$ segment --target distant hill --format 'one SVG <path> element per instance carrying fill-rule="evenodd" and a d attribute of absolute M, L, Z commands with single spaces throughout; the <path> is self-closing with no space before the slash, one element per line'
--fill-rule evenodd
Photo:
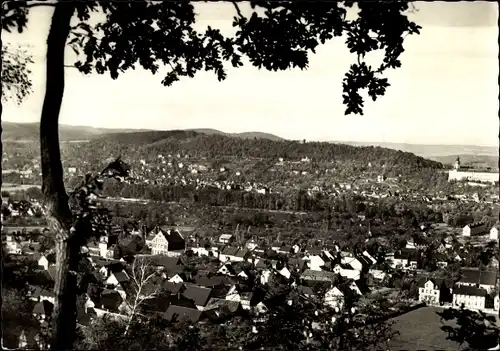
<path fill-rule="evenodd" d="M 91 140 L 107 134 L 147 132 L 160 133 L 169 131 L 156 131 L 144 129 L 123 129 L 97 128 L 85 126 L 75 126 L 62 124 L 59 127 L 60 141 Z M 3 121 L 2 124 L 3 129 L 2 140 L 7 141 L 33 141 L 39 139 L 39 123 L 16 123 Z M 191 129 L 190 131 L 211 135 L 222 135 L 236 137 L 246 139 L 252 138 L 275 140 L 285 140 L 282 138 L 272 134 L 260 132 L 227 133 L 214 129 Z"/>
<path fill-rule="evenodd" d="M 127 133 L 140 130 L 134 129 L 119 129 L 97 128 L 85 126 L 76 126 L 60 124 L 59 128 L 60 140 L 63 141 L 88 140 L 94 139 L 109 133 Z M 2 135 L 2 141 L 33 141 L 39 139 L 39 123 L 18 123 L 2 121 L 3 130 Z"/>
<path fill-rule="evenodd" d="M 498 164 L 499 160 L 498 156 L 478 155 L 474 155 L 460 154 L 460 159 L 461 165 L 466 166 L 471 166 L 475 168 L 485 168 L 498 169 Z M 455 162 L 457 155 L 449 155 L 447 156 L 439 156 L 431 157 L 431 159 L 435 160 L 444 164 L 452 165 Z"/>
<path fill-rule="evenodd" d="M 347 162 L 357 167 L 366 168 L 370 162 L 374 166 L 387 166 L 386 171 L 395 167 L 412 168 L 442 168 L 442 164 L 410 153 L 379 147 L 356 147 L 351 145 L 322 142 L 312 142 L 304 143 L 284 139 L 274 140 L 263 138 L 244 138 L 230 134 L 213 132 L 202 133 L 192 130 L 174 130 L 172 131 L 155 131 L 107 134 L 92 142 L 89 147 L 96 150 L 110 150 L 124 154 L 150 158 L 159 154 L 172 153 L 188 154 L 195 157 L 206 157 L 210 159 L 234 156 L 242 159 L 246 157 L 266 159 L 276 162 L 279 157 L 294 161 L 307 157 L 314 161 L 343 164 Z"/>
<path fill-rule="evenodd" d="M 284 138 L 277 136 L 273 134 L 261 132 L 251 132 L 233 133 L 229 133 L 223 132 L 219 130 L 213 129 L 188 129 L 188 130 L 204 134 L 211 135 L 222 135 L 240 138 L 247 139 L 251 139 L 255 138 L 259 139 L 280 140 L 285 140 Z"/>
<path fill-rule="evenodd" d="M 462 157 L 462 155 L 473 155 L 477 156 L 481 155 L 498 157 L 498 148 L 491 146 L 457 145 L 434 145 L 399 143 L 371 142 L 340 142 L 347 144 L 357 146 L 367 146 L 371 145 L 394 149 L 412 153 L 426 158 L 433 159 L 437 157 L 448 156 L 453 155 L 455 159 L 458 156 Z"/>

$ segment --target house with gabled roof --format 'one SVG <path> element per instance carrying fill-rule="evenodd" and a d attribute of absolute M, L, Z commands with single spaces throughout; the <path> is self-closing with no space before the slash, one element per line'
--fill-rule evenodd
<path fill-rule="evenodd" d="M 333 272 L 339 275 L 348 279 L 356 280 L 360 279 L 361 274 L 359 270 L 354 270 L 351 266 L 343 264 L 338 264 L 333 268 Z"/>
<path fill-rule="evenodd" d="M 205 313 L 209 311 L 216 311 L 217 317 L 221 317 L 221 315 L 233 315 L 239 312 L 242 307 L 241 303 L 238 301 L 233 301 L 224 299 L 216 298 L 211 298 L 208 302 L 204 310 Z"/>
<path fill-rule="evenodd" d="M 218 239 L 219 243 L 226 244 L 228 244 L 232 242 L 233 240 L 234 239 L 232 234 L 221 234 Z"/>
<path fill-rule="evenodd" d="M 238 262 L 249 261 L 251 257 L 251 253 L 248 249 L 244 248 L 240 248 L 228 246 L 224 246 L 218 253 L 218 257 L 221 262 Z"/>
<path fill-rule="evenodd" d="M 40 302 L 44 300 L 51 302 L 53 305 L 55 302 L 55 296 L 53 288 L 37 286 L 33 286 L 30 290 L 30 294 L 29 296 L 31 300 L 35 301 Z"/>
<path fill-rule="evenodd" d="M 494 226 L 490 229 L 489 236 L 490 240 L 498 240 L 498 227 Z"/>
<path fill-rule="evenodd" d="M 416 269 L 418 261 L 419 254 L 417 250 L 413 249 L 404 249 L 396 251 L 394 254 L 386 256 L 386 259 L 391 260 L 391 264 L 392 268 L 412 269 Z"/>
<path fill-rule="evenodd" d="M 218 269 L 217 273 L 220 274 L 225 275 L 234 276 L 237 274 L 235 270 L 231 264 L 226 264 L 228 263 L 224 264 Z"/>
<path fill-rule="evenodd" d="M 310 254 L 306 253 L 306 257 L 305 255 L 304 259 L 306 262 L 307 267 L 312 270 L 316 270 L 319 271 L 323 270 L 323 266 L 325 265 L 325 262 L 321 256 L 321 252 L 318 256 L 318 254 Z"/>
<path fill-rule="evenodd" d="M 250 303 L 253 297 L 253 293 L 249 287 L 240 285 L 241 284 L 234 284 L 228 291 L 225 297 L 226 300 L 232 301 L 236 301 L 240 303 L 243 309 L 250 310 Z"/>
<path fill-rule="evenodd" d="M 118 244 L 118 236 L 114 235 L 105 235 L 100 238 L 98 246 L 99 250 L 99 255 L 105 259 L 109 259 L 118 258 L 119 252 L 117 244 Z"/>
<path fill-rule="evenodd" d="M 38 266 L 47 271 L 50 265 L 55 265 L 56 263 L 56 257 L 55 253 L 51 253 L 53 254 L 43 255 L 38 259 Z"/>
<path fill-rule="evenodd" d="M 195 323 L 201 320 L 203 316 L 203 312 L 197 309 L 190 308 L 181 306 L 170 305 L 167 310 L 164 314 L 164 318 L 169 321 L 175 320 L 178 321 L 189 321 Z"/>
<path fill-rule="evenodd" d="M 484 289 L 488 292 L 494 291 L 497 281 L 497 271 L 487 270 L 480 269 L 480 268 L 469 267 L 467 268 L 461 268 L 461 276 L 457 284 L 459 286 L 475 286 Z"/>
<path fill-rule="evenodd" d="M 186 243 L 184 238 L 179 231 L 175 230 L 167 229 L 163 229 L 159 227 L 155 227 L 148 235 L 146 238 L 146 245 L 151 249 L 151 253 L 154 255 L 180 256 L 186 248 Z"/>
<path fill-rule="evenodd" d="M 110 312 L 114 313 L 118 312 L 120 304 L 121 305 L 123 301 L 123 300 L 122 296 L 117 291 L 109 289 L 104 289 L 101 293 L 101 297 L 98 305 L 100 309 L 106 312 Z"/>
<path fill-rule="evenodd" d="M 428 279 L 424 278 L 419 280 L 418 284 L 419 290 L 419 295 L 418 299 L 422 302 L 426 302 L 428 304 L 434 305 L 438 305 L 440 301 L 441 287 L 441 281 L 434 279 L 430 278 Z"/>
<path fill-rule="evenodd" d="M 333 272 L 325 271 L 320 271 L 308 269 L 307 269 L 301 274 L 300 279 L 304 281 L 319 282 L 317 281 L 325 282 L 329 282 L 334 280 L 336 276 L 337 275 Z"/>
<path fill-rule="evenodd" d="M 54 304 L 51 302 L 47 300 L 42 300 L 36 304 L 33 309 L 33 314 L 37 320 L 42 321 L 44 321 L 52 315 L 52 312 L 54 308 Z"/>
<path fill-rule="evenodd" d="M 453 305 L 457 307 L 464 305 L 465 308 L 473 310 L 484 310 L 486 303 L 486 298 L 488 294 L 487 289 L 480 288 L 473 286 L 466 286 L 458 286 L 453 289 Z"/>
<path fill-rule="evenodd" d="M 486 225 L 486 223 L 481 221 L 482 222 L 479 222 L 471 223 L 463 227 L 462 234 L 463 236 L 467 237 L 484 234 L 488 232 Z"/>
<path fill-rule="evenodd" d="M 192 300 L 196 306 L 200 311 L 205 307 L 210 297 L 212 290 L 211 288 L 202 287 L 192 284 L 188 284 L 182 295 L 188 299 Z"/>

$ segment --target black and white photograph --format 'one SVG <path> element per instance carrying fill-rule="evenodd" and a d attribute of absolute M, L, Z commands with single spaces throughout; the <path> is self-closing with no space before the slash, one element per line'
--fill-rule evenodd
<path fill-rule="evenodd" d="M 499 47 L 499 3 L 484 1 L 312 1 L 3 0 L 1 6 L 1 269 L 1 349 L 6 350 L 151 350 L 196 351 L 224 350 L 307 351 L 459 351 L 500 350 Z"/>

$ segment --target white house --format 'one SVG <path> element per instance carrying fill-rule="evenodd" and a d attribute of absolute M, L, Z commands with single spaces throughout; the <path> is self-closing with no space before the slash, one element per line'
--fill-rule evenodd
<path fill-rule="evenodd" d="M 343 264 L 347 265 L 351 267 L 355 270 L 360 271 L 363 269 L 363 265 L 362 264 L 357 258 L 353 257 L 342 257 L 341 262 Z"/>
<path fill-rule="evenodd" d="M 431 279 L 423 280 L 419 283 L 419 302 L 425 302 L 428 304 L 435 304 L 435 305 L 439 304 L 440 298 L 440 286 L 435 281 Z"/>
<path fill-rule="evenodd" d="M 374 279 L 379 280 L 384 280 L 387 274 L 384 271 L 376 269 L 370 269 L 369 272 L 373 277 Z"/>
<path fill-rule="evenodd" d="M 48 270 L 49 262 L 45 256 L 43 254 L 43 257 L 42 255 L 38 261 L 38 265 L 44 268 L 44 270 Z"/>
<path fill-rule="evenodd" d="M 272 274 L 272 273 L 269 269 L 262 271 L 260 277 L 260 281 L 263 285 L 268 283 Z"/>
<path fill-rule="evenodd" d="M 281 270 L 278 270 L 278 273 L 282 275 L 284 277 L 288 279 L 290 278 L 291 274 L 289 270 L 288 271 L 287 267 L 283 267 Z"/>
<path fill-rule="evenodd" d="M 356 280 L 360 279 L 360 271 L 352 269 L 345 269 L 340 266 L 341 265 L 336 265 L 333 270 L 334 273 L 339 274 L 343 277 L 354 280 Z"/>
<path fill-rule="evenodd" d="M 183 279 L 178 275 L 180 274 L 176 274 L 168 280 L 168 282 L 177 283 L 182 283 L 183 281 Z"/>
<path fill-rule="evenodd" d="M 372 264 L 378 263 L 377 262 L 375 258 L 374 258 L 365 250 L 362 254 L 372 262 Z"/>
<path fill-rule="evenodd" d="M 247 241 L 245 245 L 247 249 L 251 250 L 252 251 L 259 246 L 258 245 L 253 239 L 249 239 L 251 240 Z"/>
<path fill-rule="evenodd" d="M 127 274 L 123 271 L 121 272 L 112 272 L 106 280 L 105 284 L 107 285 L 116 286 L 122 283 L 130 281 L 129 280 L 129 278 Z"/>
<path fill-rule="evenodd" d="M 150 247 L 153 255 L 167 255 L 171 256 L 175 253 L 185 250 L 185 240 L 182 235 L 178 231 L 174 230 L 167 230 L 165 231 L 159 228 L 155 228 L 148 236 L 146 240 L 146 244 Z"/>
<path fill-rule="evenodd" d="M 326 292 L 324 299 L 325 304 L 333 308 L 336 308 L 341 309 L 343 305 L 344 301 L 344 294 L 336 287 L 332 288 Z"/>
<path fill-rule="evenodd" d="M 207 250 L 206 248 L 202 247 L 192 247 L 191 249 L 193 252 L 194 253 L 200 256 L 209 256 L 209 252 L 211 252 L 211 250 Z"/>
<path fill-rule="evenodd" d="M 325 262 L 319 255 L 309 255 L 305 257 L 304 258 L 304 259 L 307 263 L 309 269 L 314 270 L 321 271 L 323 266 L 324 266 Z"/>
<path fill-rule="evenodd" d="M 231 234 L 222 234 L 221 236 L 220 234 L 219 241 L 220 243 L 227 244 L 230 242 L 233 237 Z"/>
<path fill-rule="evenodd" d="M 498 240 L 498 228 L 494 227 L 493 226 L 490 230 L 490 240 Z"/>
<path fill-rule="evenodd" d="M 229 275 L 231 276 L 236 275 L 236 273 L 232 266 L 229 264 L 223 264 L 219 269 L 217 272 L 217 273 L 225 275 Z"/>
<path fill-rule="evenodd" d="M 467 225 L 463 227 L 462 234 L 463 236 L 468 237 L 482 234 L 487 231 L 486 227 L 484 222 L 475 222 L 477 223 L 472 223 Z"/>
<path fill-rule="evenodd" d="M 13 240 L 9 241 L 8 239 L 5 243 L 5 246 L 7 253 L 12 254 L 17 254 L 15 255 L 21 254 L 22 250 L 22 246 L 17 242 Z"/>
<path fill-rule="evenodd" d="M 487 292 L 485 289 L 468 286 L 460 286 L 455 288 L 453 292 L 453 305 L 457 307 L 461 306 L 463 304 L 465 308 L 473 310 L 483 310 L 485 307 Z"/>

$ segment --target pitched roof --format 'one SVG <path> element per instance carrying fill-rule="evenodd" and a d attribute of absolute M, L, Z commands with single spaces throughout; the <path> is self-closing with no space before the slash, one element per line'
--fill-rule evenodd
<path fill-rule="evenodd" d="M 194 301 L 195 305 L 200 306 L 205 306 L 209 299 L 212 289 L 199 286 L 195 285 L 186 285 L 186 288 L 184 292 L 183 291 L 183 296 Z"/>
<path fill-rule="evenodd" d="M 241 304 L 237 301 L 231 301 L 223 299 L 217 298 L 211 298 L 208 302 L 204 310 L 209 310 L 222 308 L 226 308 L 231 312 L 236 312 L 239 308 Z"/>
<path fill-rule="evenodd" d="M 227 255 L 236 256 L 237 252 L 238 252 L 238 248 L 234 247 L 226 246 L 222 248 L 220 252 L 221 252 L 221 254 Z"/>
<path fill-rule="evenodd" d="M 308 269 L 302 273 L 301 278 L 302 279 L 308 280 L 325 281 L 330 281 L 336 277 L 336 274 L 332 272 L 324 271 L 319 271 Z"/>
<path fill-rule="evenodd" d="M 163 268 L 168 268 L 176 266 L 182 264 L 181 260 L 177 257 L 172 257 L 160 255 L 154 255 L 156 256 L 151 256 L 150 259 L 155 265 L 165 267 Z"/>
<path fill-rule="evenodd" d="M 112 273 L 115 277 L 119 283 L 123 283 L 129 281 L 129 278 L 125 272 L 121 271 L 119 272 L 114 272 Z"/>
<path fill-rule="evenodd" d="M 372 261 L 367 258 L 366 256 L 362 255 L 357 255 L 356 257 L 358 261 L 362 264 L 363 267 L 370 267 L 372 265 Z"/>
<path fill-rule="evenodd" d="M 235 256 L 237 257 L 244 258 L 248 253 L 249 255 L 250 251 L 246 249 L 239 249 L 236 254 Z"/>
<path fill-rule="evenodd" d="M 42 301 L 36 304 L 33 309 L 33 313 L 38 314 L 43 314 L 47 316 L 51 315 L 54 307 L 54 305 L 50 302 L 46 300 L 42 300 Z"/>
<path fill-rule="evenodd" d="M 453 292 L 454 295 L 458 295 L 477 296 L 487 296 L 487 292 L 485 289 L 468 286 L 459 286 L 454 289 Z"/>
<path fill-rule="evenodd" d="M 56 266 L 49 266 L 47 270 L 49 275 L 50 275 L 51 278 L 55 280 L 56 276 Z"/>
<path fill-rule="evenodd" d="M 314 292 L 312 288 L 308 286 L 300 285 L 298 287 L 297 285 L 297 290 L 300 294 L 309 295 L 314 295 Z"/>
<path fill-rule="evenodd" d="M 163 289 L 164 289 L 172 294 L 177 294 L 181 291 L 184 286 L 184 284 L 182 283 L 175 283 L 166 281 L 163 285 Z"/>
<path fill-rule="evenodd" d="M 178 321 L 188 320 L 192 322 L 196 322 L 200 320 L 202 315 L 202 312 L 196 309 L 173 305 L 170 305 L 164 315 L 165 319 L 171 321 L 176 316 Z"/>
<path fill-rule="evenodd" d="M 231 285 L 232 281 L 226 276 L 214 276 L 210 277 L 206 276 L 202 275 L 204 276 L 196 276 L 195 279 L 195 283 L 200 286 L 209 287 L 213 287 L 221 285 Z"/>
<path fill-rule="evenodd" d="M 183 249 L 185 246 L 185 240 L 178 230 L 171 230 L 166 234 L 166 238 L 169 244 L 169 248 L 172 247 L 172 249 Z"/>
<path fill-rule="evenodd" d="M 117 310 L 122 301 L 122 297 L 120 295 L 117 291 L 108 289 L 104 289 L 101 294 L 101 297 L 100 302 L 102 307 L 109 310 L 113 311 Z"/>
<path fill-rule="evenodd" d="M 496 283 L 497 275 L 497 271 L 491 271 L 481 270 L 477 268 L 462 268 L 462 274 L 460 282 L 484 285 L 490 285 L 494 286 Z"/>

